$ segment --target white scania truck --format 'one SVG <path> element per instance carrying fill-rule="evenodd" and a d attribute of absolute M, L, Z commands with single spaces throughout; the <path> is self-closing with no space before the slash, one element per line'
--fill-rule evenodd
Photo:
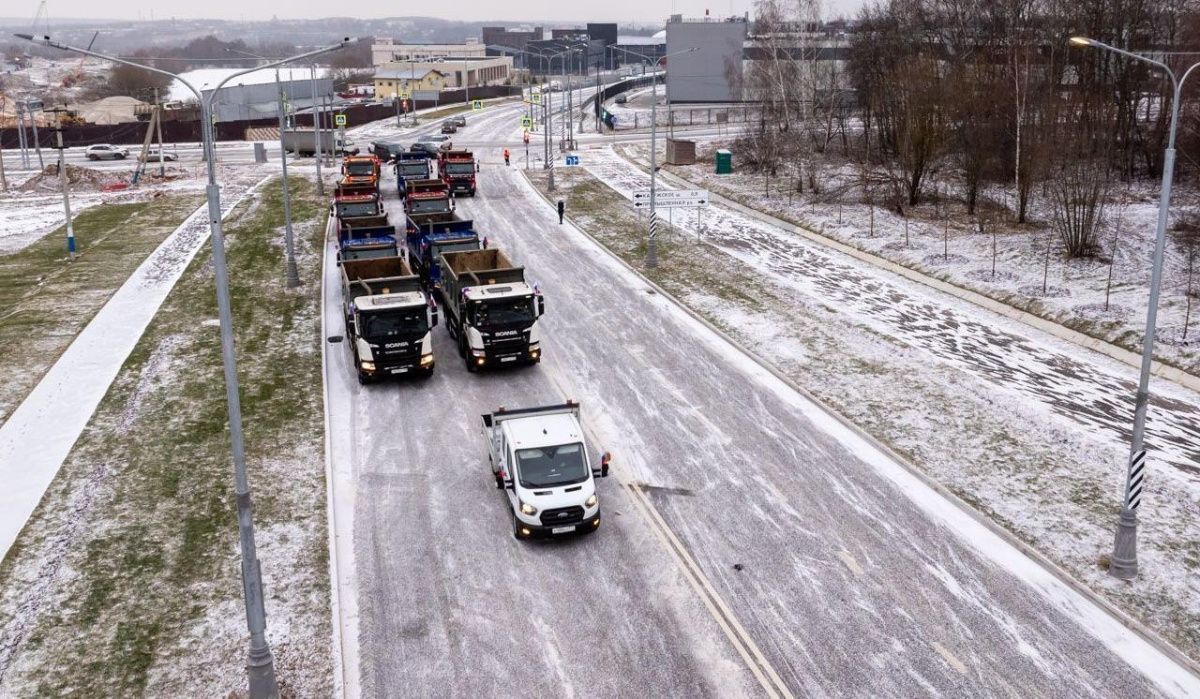
<path fill-rule="evenodd" d="M 487 442 L 491 470 L 498 489 L 504 490 L 511 509 L 514 538 L 550 537 L 595 531 L 600 525 L 601 517 L 595 478 L 608 476 L 610 456 L 605 452 L 591 461 L 581 425 L 579 404 L 568 401 L 561 405 L 508 410 L 504 408 L 482 416 L 484 436 Z"/>
<path fill-rule="evenodd" d="M 381 378 L 408 375 L 431 376 L 434 370 L 431 331 L 437 323 L 437 309 L 420 285 L 420 280 L 400 257 L 341 260 L 342 287 L 346 329 L 359 382 L 364 384 Z"/>
<path fill-rule="evenodd" d="M 538 363 L 541 357 L 540 333 L 537 320 L 544 312 L 544 297 L 524 280 L 524 268 L 515 266 L 500 249 L 489 249 L 441 253 L 442 293 L 446 308 L 448 332 L 455 340 L 470 372 L 486 366 Z"/>

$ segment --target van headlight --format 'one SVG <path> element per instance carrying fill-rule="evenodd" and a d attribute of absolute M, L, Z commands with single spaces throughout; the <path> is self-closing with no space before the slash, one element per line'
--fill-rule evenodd
<path fill-rule="evenodd" d="M 589 496 L 585 502 L 585 507 L 589 508 L 597 506 L 598 501 L 598 496 L 594 493 L 590 496 Z"/>
<path fill-rule="evenodd" d="M 537 508 L 527 503 L 521 502 L 520 507 L 521 513 L 528 516 L 532 516 L 536 515 L 538 511 Z"/>

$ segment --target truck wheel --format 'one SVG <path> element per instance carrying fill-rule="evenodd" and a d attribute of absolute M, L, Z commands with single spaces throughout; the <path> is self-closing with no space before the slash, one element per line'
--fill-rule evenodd
<path fill-rule="evenodd" d="M 474 357 L 468 353 L 465 359 L 466 368 L 469 373 L 475 373 L 478 371 L 478 367 L 474 361 Z"/>

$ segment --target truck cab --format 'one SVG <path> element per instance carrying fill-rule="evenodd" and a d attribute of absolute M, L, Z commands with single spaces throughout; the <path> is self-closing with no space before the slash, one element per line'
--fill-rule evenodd
<path fill-rule="evenodd" d="M 447 313 L 447 331 L 456 342 L 467 369 L 472 372 L 488 367 L 538 363 L 541 359 L 540 328 L 537 321 L 545 313 L 544 296 L 524 280 L 524 267 L 514 266 L 500 249 L 493 248 L 473 251 L 444 252 L 441 257 L 441 294 Z"/>
<path fill-rule="evenodd" d="M 341 268 L 346 329 L 359 382 L 363 384 L 383 378 L 411 375 L 431 376 L 433 372 L 432 329 L 438 322 L 437 308 L 421 288 L 419 281 L 401 257 L 345 260 Z"/>
<path fill-rule="evenodd" d="M 395 162 L 398 192 L 401 198 L 406 197 L 406 181 L 412 181 L 429 179 L 431 174 L 430 164 L 427 154 L 403 152 L 398 155 Z"/>
<path fill-rule="evenodd" d="M 497 487 L 504 491 L 511 512 L 513 536 L 518 539 L 552 537 L 590 533 L 599 528 L 601 517 L 595 479 L 608 476 L 610 457 L 607 452 L 591 458 L 580 420 L 580 405 L 568 400 L 565 404 L 510 410 L 503 408 L 482 416 L 484 438 L 487 443 L 490 468 Z"/>
<path fill-rule="evenodd" d="M 442 153 L 439 157 L 439 175 L 452 193 L 476 196 L 476 163 L 472 152 L 465 150 L 451 150 Z"/>
<path fill-rule="evenodd" d="M 432 293 L 440 293 L 442 282 L 441 256 L 445 253 L 454 252 L 480 250 L 481 242 L 471 220 L 454 220 L 449 222 L 410 228 L 407 233 L 406 240 L 408 259 L 421 278 L 423 285 Z"/>

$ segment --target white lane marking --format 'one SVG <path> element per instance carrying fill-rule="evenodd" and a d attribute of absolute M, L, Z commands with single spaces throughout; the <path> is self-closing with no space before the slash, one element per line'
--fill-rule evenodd
<path fill-rule="evenodd" d="M 961 674 L 967 674 L 967 666 L 955 656 L 946 648 L 940 643 L 935 641 L 930 644 L 936 652 L 955 670 Z"/>

